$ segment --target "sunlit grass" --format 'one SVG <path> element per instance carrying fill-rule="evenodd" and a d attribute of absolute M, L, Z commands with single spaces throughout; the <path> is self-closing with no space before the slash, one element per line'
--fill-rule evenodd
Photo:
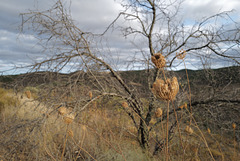
<path fill-rule="evenodd" d="M 37 159 L 42 160 L 135 160 L 165 160 L 165 154 L 164 149 L 153 156 L 148 153 L 143 151 L 137 139 L 138 132 L 124 111 L 125 108 L 129 108 L 126 103 L 117 98 L 113 98 L 109 101 L 99 99 L 99 100 L 92 102 L 86 110 L 80 112 L 77 118 L 72 118 L 70 122 L 65 119 L 69 114 L 74 112 L 69 108 L 63 107 L 49 113 L 46 105 L 40 103 L 32 98 L 29 99 L 24 93 L 22 99 L 20 94 L 16 95 L 10 90 L 0 89 L 1 97 L 1 101 L 4 105 L 4 109 L 9 109 L 10 113 L 5 110 L 1 113 L 9 117 L 5 121 L 6 126 L 0 125 L 5 128 L 6 133 L 2 128 L 0 140 L 1 144 L 0 159 L 31 160 Z M 209 149 L 216 160 L 236 160 L 239 150 L 239 146 L 233 142 L 233 137 L 220 135 L 209 130 L 201 130 L 208 144 L 209 148 L 208 150 L 205 144 L 202 140 L 202 135 L 194 124 L 191 125 L 192 132 L 186 131 L 186 126 L 189 126 L 189 119 L 185 106 L 178 115 L 179 123 L 179 130 L 176 131 L 173 137 L 169 142 L 169 160 L 211 160 L 209 153 Z M 166 129 L 166 121 L 163 121 L 150 132 L 150 150 L 153 150 L 156 138 L 164 138 Z M 154 111 L 155 115 L 150 122 L 150 126 L 156 123 L 157 119 L 161 119 L 163 110 L 159 108 Z M 13 147 L 13 142 L 19 142 L 18 146 Z M 181 132 L 181 138 L 179 138 L 179 132 Z M 8 151 L 9 148 L 15 150 Z M 147 100 L 144 104 L 148 105 Z"/>

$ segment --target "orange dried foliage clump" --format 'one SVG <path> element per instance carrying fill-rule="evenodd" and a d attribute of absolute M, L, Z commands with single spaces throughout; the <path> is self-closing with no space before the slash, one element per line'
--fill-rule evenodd
<path fill-rule="evenodd" d="M 70 113 L 71 114 L 67 114 L 64 118 L 64 122 L 67 124 L 71 124 L 73 121 L 75 117 L 74 114 Z"/>
<path fill-rule="evenodd" d="M 157 68 L 163 68 L 165 66 L 166 62 L 165 58 L 161 53 L 157 53 L 155 54 L 151 57 L 151 61 L 154 63 Z"/>
<path fill-rule="evenodd" d="M 83 125 L 82 128 L 83 131 L 86 131 L 87 129 L 86 125 Z"/>
<path fill-rule="evenodd" d="M 234 129 L 236 128 L 236 124 L 234 122 L 232 125 L 233 130 Z"/>
<path fill-rule="evenodd" d="M 89 91 L 89 97 L 91 100 L 93 96 L 92 91 Z"/>
<path fill-rule="evenodd" d="M 179 86 L 178 81 L 176 77 L 174 77 L 170 80 L 171 79 L 168 79 L 165 81 L 161 79 L 157 79 L 153 84 L 152 91 L 155 96 L 160 99 L 165 100 L 169 100 L 167 101 L 174 100 L 179 90 Z"/>
<path fill-rule="evenodd" d="M 211 131 L 209 127 L 207 130 L 210 135 Z"/>
<path fill-rule="evenodd" d="M 126 102 L 122 102 L 122 107 L 124 108 L 128 108 L 128 103 Z"/>
<path fill-rule="evenodd" d="M 185 131 L 189 133 L 190 134 L 192 134 L 194 132 L 192 128 L 188 126 L 186 126 Z"/>
<path fill-rule="evenodd" d="M 28 89 L 28 91 L 25 91 L 26 96 L 29 100 L 31 97 L 31 93 Z"/>
<path fill-rule="evenodd" d="M 158 118 L 162 116 L 163 112 L 161 108 L 157 108 L 155 112 L 155 116 Z"/>
<path fill-rule="evenodd" d="M 72 130 L 68 130 L 67 132 L 70 137 L 73 137 L 74 135 L 73 131 Z"/>
<path fill-rule="evenodd" d="M 178 59 L 184 59 L 186 55 L 186 51 L 182 49 L 179 53 L 176 53 L 177 60 Z"/>
<path fill-rule="evenodd" d="M 187 108 L 187 103 L 182 104 L 184 105 L 179 106 L 180 109 Z"/>
<path fill-rule="evenodd" d="M 58 113 L 62 116 L 63 116 L 63 119 L 66 124 L 71 124 L 75 118 L 75 113 L 72 112 L 72 110 L 66 108 L 66 107 L 63 106 L 58 109 Z"/>
<path fill-rule="evenodd" d="M 63 106 L 59 108 L 58 111 L 60 115 L 65 115 L 67 112 L 67 108 Z"/>

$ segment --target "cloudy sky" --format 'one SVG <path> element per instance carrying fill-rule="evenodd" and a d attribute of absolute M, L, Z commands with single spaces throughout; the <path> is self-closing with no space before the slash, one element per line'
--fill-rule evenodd
<path fill-rule="evenodd" d="M 21 21 L 20 13 L 28 12 L 29 9 L 45 10 L 54 4 L 54 0 L 0 0 L 0 70 L 0 74 L 10 74 L 26 72 L 24 69 L 10 70 L 16 67 L 25 66 L 30 64 L 37 59 L 43 57 L 42 48 L 37 43 L 37 39 L 32 35 L 27 32 L 20 35 L 19 28 Z M 91 31 L 97 33 L 103 32 L 109 24 L 115 19 L 119 12 L 119 11 L 123 9 L 117 1 L 113 0 L 72 0 L 71 10 L 72 12 L 72 16 L 76 23 L 81 26 L 81 29 L 85 31 Z M 191 22 L 195 20 L 225 11 L 235 10 L 234 16 L 239 18 L 240 10 L 240 0 L 187 0 L 182 4 L 181 11 L 181 15 L 187 21 Z M 119 32 L 117 32 L 108 37 L 108 47 L 109 51 L 114 51 L 116 57 L 115 62 L 123 62 L 120 60 L 130 60 L 136 57 L 137 50 L 135 48 L 133 40 L 129 40 L 129 42 L 121 36 Z M 199 68 L 195 65 L 189 63 L 189 68 Z M 124 69 L 126 64 L 122 64 L 120 63 L 119 69 Z M 137 59 L 141 59 L 141 56 L 137 56 Z M 191 62 L 195 62 L 193 58 Z M 219 63 L 216 67 L 220 67 Z M 136 64 L 136 67 L 141 64 Z"/>

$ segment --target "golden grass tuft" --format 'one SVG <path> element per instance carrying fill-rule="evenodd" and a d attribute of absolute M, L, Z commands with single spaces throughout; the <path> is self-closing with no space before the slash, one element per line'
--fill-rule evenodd
<path fill-rule="evenodd" d="M 160 99 L 165 100 L 174 100 L 179 90 L 179 86 L 178 81 L 176 77 L 174 77 L 170 80 L 171 79 L 168 79 L 165 81 L 161 79 L 157 79 L 153 84 L 152 91 L 155 96 Z"/>
<path fill-rule="evenodd" d="M 163 68 L 165 66 L 166 62 L 165 58 L 161 53 L 157 53 L 155 54 L 151 57 L 151 61 L 154 63 L 157 68 Z"/>

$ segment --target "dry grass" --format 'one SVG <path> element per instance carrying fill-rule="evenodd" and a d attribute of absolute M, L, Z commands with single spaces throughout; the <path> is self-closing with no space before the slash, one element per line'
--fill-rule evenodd
<path fill-rule="evenodd" d="M 4 110 L 8 110 L 5 108 L 10 108 L 18 105 L 19 103 L 18 99 L 12 97 L 11 94 L 12 96 L 12 92 L 11 90 L 7 90 L 2 88 L 0 88 L 0 112 L 1 114 Z"/>
<path fill-rule="evenodd" d="M 7 117 L 5 122 L 8 126 L 1 125 L 2 129 L 0 131 L 1 135 L 0 140 L 1 144 L 0 159 L 9 160 L 86 160 L 90 159 L 95 160 L 127 160 L 125 157 L 134 159 L 138 158 L 141 160 L 148 160 L 148 156 L 141 152 L 141 148 L 136 144 L 136 140 L 128 138 L 133 138 L 128 132 L 131 128 L 126 118 L 121 118 L 119 111 L 110 111 L 102 109 L 95 109 L 83 112 L 79 115 L 78 119 L 74 119 L 74 114 L 71 113 L 69 109 L 61 108 L 47 115 L 48 111 L 46 107 L 37 101 L 28 98 L 25 94 L 21 100 L 21 96 L 13 96 L 20 100 L 20 105 L 14 110 L 4 112 Z M 117 115 L 119 117 L 113 117 Z M 141 155 L 136 155 L 141 153 Z"/>
<path fill-rule="evenodd" d="M 2 88 L 0 88 L 0 115 L 1 117 L 0 119 L 3 123 L 5 120 L 7 114 L 8 116 L 8 113 L 12 113 L 10 112 L 16 109 L 14 108 L 20 104 L 18 103 L 20 103 L 18 98 L 14 97 L 13 96 L 13 92 L 11 90 L 7 90 Z"/>
<path fill-rule="evenodd" d="M 157 155 L 153 156 L 143 152 L 136 138 L 138 132 L 124 111 L 128 107 L 126 102 L 117 101 L 102 105 L 101 101 L 97 102 L 95 101 L 91 107 L 83 111 L 76 117 L 72 110 L 63 106 L 57 109 L 56 107 L 48 107 L 31 98 L 29 100 L 25 94 L 22 99 L 19 95 L 15 95 L 10 91 L 3 90 L 6 97 L 9 96 L 13 99 L 18 100 L 19 104 L 4 104 L 5 109 L 2 113 L 5 117 L 5 121 L 0 123 L 0 160 L 92 160 L 165 160 L 165 151 L 160 151 Z M 169 143 L 169 160 L 212 160 L 208 150 L 202 140 L 202 136 L 193 123 L 190 127 L 186 119 L 179 117 L 179 131 L 175 133 L 173 138 Z M 233 142 L 233 137 L 225 138 L 221 135 L 208 132 L 204 130 L 202 130 L 211 152 L 216 160 L 236 160 L 239 156 L 239 144 Z M 166 121 L 162 121 L 150 134 L 150 143 L 154 146 L 156 137 L 161 137 L 165 136 L 166 126 Z M 160 108 L 155 111 L 156 115 L 152 122 L 153 125 L 156 121 L 156 119 L 161 119 L 163 111 Z M 182 108 L 183 118 L 187 116 L 186 108 Z M 181 144 L 178 132 L 181 132 Z M 116 108 L 116 102 L 119 102 Z M 188 131 L 185 130 L 188 125 Z M 238 129 L 237 125 L 234 129 Z"/>

